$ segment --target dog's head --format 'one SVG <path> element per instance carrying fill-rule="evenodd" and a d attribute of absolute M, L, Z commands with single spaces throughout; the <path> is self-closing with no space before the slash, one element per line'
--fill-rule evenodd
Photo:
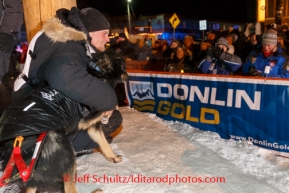
<path fill-rule="evenodd" d="M 114 89 L 118 83 L 125 82 L 127 81 L 129 77 L 126 71 L 125 62 L 122 56 L 111 51 L 106 51 L 102 53 L 97 55 L 93 55 L 93 58 L 96 63 L 96 65 L 97 71 L 95 68 L 91 69 L 90 67 L 89 71 L 91 74 L 101 79 L 105 82 L 109 83 Z"/>

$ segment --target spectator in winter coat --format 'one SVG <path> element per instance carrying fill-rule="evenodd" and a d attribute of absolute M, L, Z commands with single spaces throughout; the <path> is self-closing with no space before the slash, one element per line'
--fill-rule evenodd
<path fill-rule="evenodd" d="M 246 59 L 245 49 L 247 42 L 246 44 L 247 40 L 247 38 L 242 32 L 241 34 L 239 30 L 232 30 L 230 34 L 232 38 L 232 44 L 235 48 L 235 55 L 239 56 L 241 59 L 243 63 Z"/>
<path fill-rule="evenodd" d="M 216 32 L 210 31 L 209 30 L 206 34 L 207 38 L 207 41 L 213 46 L 215 46 L 216 40 L 217 42 L 217 37 L 215 33 Z"/>
<path fill-rule="evenodd" d="M 205 40 L 201 42 L 199 46 L 201 47 L 198 49 L 199 51 L 195 53 L 194 52 L 193 60 L 197 66 L 198 64 L 199 66 L 199 62 L 200 63 L 202 59 L 204 59 L 208 52 L 208 51 L 211 46 L 211 44 L 206 40 Z"/>
<path fill-rule="evenodd" d="M 195 42 L 192 36 L 188 35 L 187 34 L 184 38 L 183 43 L 186 47 L 187 49 L 187 53 L 189 56 L 193 56 L 194 54 L 195 51 L 196 53 L 197 49 L 197 45 L 195 45 Z"/>
<path fill-rule="evenodd" d="M 177 48 L 178 47 L 180 46 L 180 42 L 177 40 L 173 40 L 168 48 L 169 49 L 166 49 L 163 53 L 164 60 L 165 64 L 168 64 L 171 60 L 176 58 Z"/>
<path fill-rule="evenodd" d="M 170 47 L 168 41 L 166 40 L 162 40 L 161 43 L 161 51 L 163 56 L 162 57 L 163 61 L 165 58 L 165 54 L 166 52 L 169 48 Z"/>
<path fill-rule="evenodd" d="M 154 43 L 154 45 L 152 49 L 150 60 L 154 62 L 163 60 L 163 50 L 161 42 L 161 40 L 156 40 Z"/>
<path fill-rule="evenodd" d="M 121 55 L 123 56 L 125 60 L 128 58 L 133 59 L 131 60 L 136 60 L 137 58 L 138 51 L 137 51 L 139 47 L 128 40 L 127 35 L 126 37 L 125 33 L 120 33 L 118 37 L 119 37 L 119 46 Z"/>
<path fill-rule="evenodd" d="M 244 50 L 244 54 L 246 55 L 246 59 L 245 63 L 246 62 L 249 60 L 251 60 L 251 57 L 255 57 L 253 53 L 258 53 L 259 55 L 259 50 L 262 44 L 262 37 L 259 36 L 261 35 L 255 35 L 257 34 L 253 33 L 249 36 L 250 38 L 248 39 L 250 39 L 247 43 L 247 44 Z"/>
<path fill-rule="evenodd" d="M 144 45 L 145 46 L 141 47 L 139 53 L 138 51 L 138 55 L 137 60 L 142 61 L 147 61 L 151 58 L 151 54 L 152 48 L 150 46 Z"/>
<path fill-rule="evenodd" d="M 109 48 L 109 49 L 114 51 L 116 53 L 120 53 L 121 51 L 119 42 L 119 38 L 117 35 L 114 39 L 114 41 L 110 47 Z"/>
<path fill-rule="evenodd" d="M 173 72 L 182 72 L 193 73 L 197 73 L 198 71 L 192 60 L 192 57 L 187 54 L 187 48 L 184 46 L 180 46 L 178 47 L 177 48 L 176 59 L 172 59 L 169 63 L 170 64 L 166 65 L 164 70 L 166 71 Z"/>
<path fill-rule="evenodd" d="M 176 57 L 177 48 L 181 45 L 179 41 L 177 40 L 173 40 L 170 45 L 168 50 L 166 50 L 165 55 L 167 57 L 170 59 L 174 59 L 172 58 Z"/>
<path fill-rule="evenodd" d="M 289 36 L 289 29 L 288 24 L 285 24 L 280 27 L 280 32 L 284 33 L 284 35 L 285 33 L 288 39 Z"/>
<path fill-rule="evenodd" d="M 216 46 L 212 46 L 209 50 L 206 57 L 201 61 L 198 67 L 200 72 L 204 73 L 205 74 L 235 74 L 237 70 L 241 67 L 242 63 L 242 62 L 239 56 L 228 53 L 229 47 L 229 45 L 227 41 L 224 37 L 222 37 L 217 40 Z"/>
<path fill-rule="evenodd" d="M 283 52 L 281 48 L 278 47 L 277 42 L 277 31 L 274 29 L 270 29 L 265 32 L 264 33 L 262 37 L 262 43 L 261 50 L 258 52 L 253 52 L 249 55 L 249 59 L 243 66 L 243 73 L 244 75 L 255 76 L 274 77 L 285 78 L 289 78 L 289 67 L 288 56 Z"/>
<path fill-rule="evenodd" d="M 277 36 L 279 37 L 277 39 L 278 45 L 289 57 L 289 51 L 288 40 L 286 34 L 282 32 L 278 32 Z"/>
<path fill-rule="evenodd" d="M 46 22 L 41 31 L 38 32 L 30 42 L 29 47 L 31 54 L 27 55 L 26 61 L 24 69 L 17 79 L 14 84 L 13 102 L 16 103 L 24 96 L 32 92 L 34 88 L 48 85 L 52 88 L 62 93 L 67 97 L 86 106 L 90 107 L 96 111 L 103 111 L 105 115 L 111 115 L 107 124 L 103 124 L 104 135 L 109 139 L 111 134 L 120 126 L 122 119 L 120 112 L 118 110 L 114 110 L 117 105 L 117 97 L 114 89 L 108 84 L 88 73 L 87 69 L 92 63 L 95 67 L 97 64 L 93 59 L 95 55 L 105 51 L 105 44 L 110 41 L 108 37 L 110 26 L 104 15 L 94 8 L 87 8 L 80 10 L 74 7 L 70 10 L 64 9 L 60 9 L 56 12 L 56 16 Z M 79 131 L 72 140 L 72 145 L 76 151 L 91 149 L 98 146 L 93 142 L 85 131 Z"/>

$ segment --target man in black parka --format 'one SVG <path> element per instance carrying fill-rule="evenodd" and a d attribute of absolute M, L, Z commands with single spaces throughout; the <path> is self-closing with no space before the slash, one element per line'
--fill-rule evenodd
<path fill-rule="evenodd" d="M 108 123 L 103 125 L 103 129 L 108 141 L 111 140 L 110 134 L 116 130 L 122 124 L 122 117 L 119 111 L 114 110 L 117 105 L 117 99 L 116 94 L 113 88 L 99 79 L 89 74 L 87 70 L 88 66 L 96 66 L 90 63 L 94 63 L 93 56 L 105 51 L 105 45 L 109 40 L 108 36 L 110 26 L 106 18 L 97 9 L 91 8 L 87 8 L 80 10 L 74 7 L 70 10 L 64 9 L 60 9 L 56 12 L 56 16 L 46 22 L 41 31 L 38 32 L 31 41 L 29 45 L 27 58 L 25 64 L 24 69 L 14 83 L 13 102 L 16 103 L 23 97 L 32 92 L 34 88 L 45 85 L 48 85 L 71 99 L 84 105 L 89 106 L 96 111 L 104 111 L 106 115 L 111 115 Z M 98 146 L 89 137 L 86 132 L 80 132 L 74 137 L 70 137 L 75 151 L 88 150 Z"/>

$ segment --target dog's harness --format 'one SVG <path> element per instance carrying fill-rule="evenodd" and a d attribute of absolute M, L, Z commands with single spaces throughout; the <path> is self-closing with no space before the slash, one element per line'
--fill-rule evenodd
<path fill-rule="evenodd" d="M 90 112 L 91 108 L 86 107 L 66 97 L 66 96 L 52 88 L 48 87 L 44 87 L 36 90 L 25 98 L 24 98 L 22 102 L 9 107 L 6 109 L 0 119 L 0 143 L 5 145 L 2 148 L 8 147 L 7 151 L 3 153 L 10 159 L 5 166 L 4 164 L 4 171 L 2 177 L 0 175 L 0 187 L 18 179 L 22 179 L 23 182 L 27 182 L 33 175 L 37 161 L 48 132 L 53 131 L 67 131 L 68 133 L 69 128 L 74 128 L 77 126 L 78 120 Z M 14 140 L 14 146 L 12 143 Z"/>
<path fill-rule="evenodd" d="M 37 140 L 35 148 L 29 165 L 27 166 L 21 154 L 21 148 L 24 137 L 21 136 L 17 136 L 14 141 L 12 154 L 5 168 L 2 176 L 0 180 L 0 187 L 7 185 L 9 183 L 14 180 L 18 179 L 19 177 L 25 182 L 29 179 L 37 161 L 40 151 L 42 145 L 47 135 L 47 132 L 45 132 L 40 134 Z M 19 172 L 17 175 L 10 177 L 15 166 L 16 166 Z"/>

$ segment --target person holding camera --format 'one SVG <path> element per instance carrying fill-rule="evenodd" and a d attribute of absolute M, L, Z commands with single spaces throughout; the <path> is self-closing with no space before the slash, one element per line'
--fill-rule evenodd
<path fill-rule="evenodd" d="M 209 48 L 208 52 L 204 59 L 199 64 L 198 68 L 201 73 L 208 74 L 223 74 L 232 75 L 236 73 L 241 67 L 242 63 L 241 58 L 238 56 L 228 52 L 229 50 L 229 45 L 227 40 L 223 37 L 222 37 L 217 40 L 216 46 L 213 47 L 213 46 Z"/>

